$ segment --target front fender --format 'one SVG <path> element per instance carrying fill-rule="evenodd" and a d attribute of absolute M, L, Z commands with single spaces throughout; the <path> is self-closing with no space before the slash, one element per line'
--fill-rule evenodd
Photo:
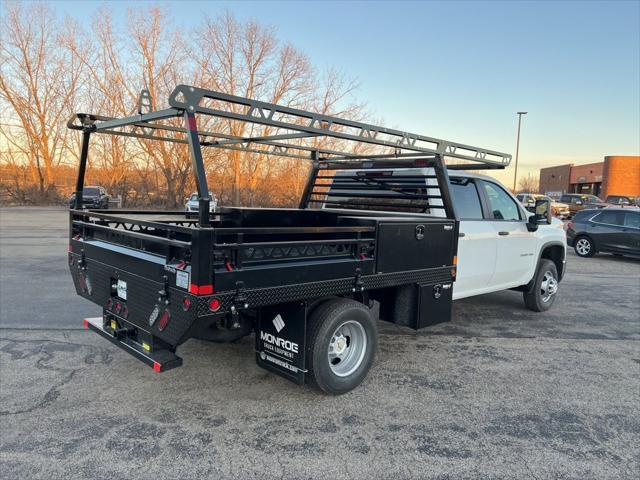
<path fill-rule="evenodd" d="M 538 259 L 538 266 L 541 259 L 546 258 L 551 259 L 556 265 L 558 272 L 558 281 L 560 282 L 564 276 L 566 268 L 566 252 L 567 250 L 566 237 L 564 242 L 558 241 L 549 241 L 543 244 L 540 249 Z M 561 255 L 556 258 L 552 258 L 548 256 L 545 256 L 545 252 L 552 247 L 555 247 L 561 249 Z"/>
<path fill-rule="evenodd" d="M 566 268 L 566 240 L 563 242 L 559 240 L 553 240 L 543 243 L 538 251 L 538 257 L 533 275 L 530 281 L 525 285 L 516 290 L 522 291 L 531 292 L 534 286 L 534 281 L 542 259 L 550 259 L 555 263 L 558 274 L 558 281 L 561 281 L 564 275 Z M 559 251 L 560 255 L 555 254 Z"/>

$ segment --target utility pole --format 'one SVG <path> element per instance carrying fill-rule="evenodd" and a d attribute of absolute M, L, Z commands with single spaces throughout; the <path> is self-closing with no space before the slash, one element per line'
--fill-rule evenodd
<path fill-rule="evenodd" d="M 517 141 L 516 147 L 515 164 L 515 168 L 513 186 L 513 192 L 515 195 L 516 191 L 517 174 L 518 164 L 519 150 L 520 136 L 521 124 L 522 116 L 527 114 L 529 112 L 517 112 L 518 118 Z"/>

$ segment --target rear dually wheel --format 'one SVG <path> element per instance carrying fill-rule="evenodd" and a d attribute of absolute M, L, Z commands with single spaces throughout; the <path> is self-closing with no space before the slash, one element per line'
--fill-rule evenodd
<path fill-rule="evenodd" d="M 377 346 L 377 326 L 368 308 L 357 301 L 346 299 L 331 299 L 319 305 L 314 311 L 310 318 L 307 342 L 306 361 L 308 372 L 307 378 L 310 383 L 327 393 L 336 395 L 346 393 L 360 384 L 366 376 L 373 363 Z"/>

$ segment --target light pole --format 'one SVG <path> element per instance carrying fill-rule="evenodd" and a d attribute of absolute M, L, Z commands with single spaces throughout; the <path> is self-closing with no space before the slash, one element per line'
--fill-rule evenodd
<path fill-rule="evenodd" d="M 515 162 L 515 166 L 513 186 L 513 191 L 515 195 L 516 192 L 517 172 L 518 166 L 519 146 L 520 138 L 521 122 L 522 116 L 527 114 L 529 112 L 517 112 L 518 118 L 517 140 L 516 149 Z"/>

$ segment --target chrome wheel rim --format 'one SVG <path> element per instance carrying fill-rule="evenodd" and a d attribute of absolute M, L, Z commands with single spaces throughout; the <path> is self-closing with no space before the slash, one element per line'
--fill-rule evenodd
<path fill-rule="evenodd" d="M 332 334 L 328 348 L 328 359 L 329 365 L 333 373 L 340 377 L 345 377 L 351 375 L 363 362 L 367 346 L 367 339 L 365 331 L 361 324 L 353 320 L 349 320 L 341 324 Z"/>
<path fill-rule="evenodd" d="M 542 301 L 546 303 L 550 301 L 552 297 L 556 294 L 558 286 L 557 280 L 551 271 L 546 271 L 544 274 L 543 279 L 541 283 L 541 293 Z"/>
<path fill-rule="evenodd" d="M 576 249 L 580 255 L 586 255 L 590 252 L 591 248 L 591 245 L 589 241 L 585 239 L 579 239 L 576 244 Z"/>

